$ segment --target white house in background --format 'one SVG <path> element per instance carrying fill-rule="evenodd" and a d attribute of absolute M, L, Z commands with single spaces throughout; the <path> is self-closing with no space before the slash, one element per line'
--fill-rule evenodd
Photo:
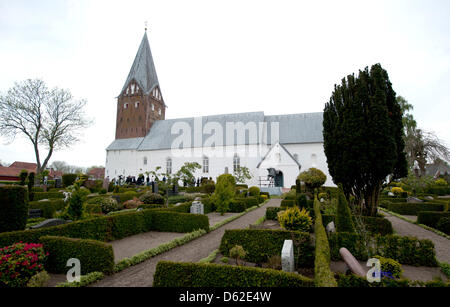
<path fill-rule="evenodd" d="M 260 186 L 268 185 L 268 169 L 274 169 L 276 176 L 273 185 L 288 188 L 293 185 L 299 173 L 312 167 L 322 170 L 327 176 L 326 186 L 334 186 L 329 174 L 323 147 L 322 125 L 323 113 L 314 113 L 279 115 L 266 115 L 262 112 L 253 112 L 174 119 L 165 119 L 165 103 L 162 96 L 147 37 L 145 33 L 130 72 L 117 101 L 116 139 L 106 148 L 106 164 L 105 175 L 111 179 L 129 175 L 134 176 L 153 170 L 159 165 L 165 172 L 174 173 L 186 162 L 197 162 L 203 167 L 195 174 L 196 178 L 211 177 L 215 180 L 220 174 L 233 173 L 234 169 L 242 165 L 249 169 L 253 177 L 246 184 Z"/>

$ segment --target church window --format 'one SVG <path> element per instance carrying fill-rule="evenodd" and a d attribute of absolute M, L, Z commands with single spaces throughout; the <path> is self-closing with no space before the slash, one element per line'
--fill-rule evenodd
<path fill-rule="evenodd" d="M 166 159 L 166 172 L 167 174 L 171 174 L 172 172 L 172 160 L 170 157 Z"/>
<path fill-rule="evenodd" d="M 240 159 L 238 155 L 236 153 L 233 158 L 233 171 L 236 172 L 240 167 Z"/>
<path fill-rule="evenodd" d="M 155 110 L 153 102 L 151 105 L 152 109 L 153 112 Z"/>
<path fill-rule="evenodd" d="M 143 160 L 143 164 L 146 165 L 147 165 L 147 157 L 144 157 Z"/>
<path fill-rule="evenodd" d="M 135 103 L 135 108 L 138 108 L 139 107 L 139 103 L 141 102 L 138 101 L 136 102 Z"/>
<path fill-rule="evenodd" d="M 295 161 L 297 161 L 298 163 L 299 157 L 298 159 L 298 154 L 294 154 L 293 156 Z"/>
<path fill-rule="evenodd" d="M 161 110 L 160 108 L 158 112 L 159 114 L 160 116 L 161 114 Z"/>
<path fill-rule="evenodd" d="M 124 109 L 127 109 L 128 107 L 128 103 L 125 103 L 124 105 Z"/>
<path fill-rule="evenodd" d="M 312 154 L 311 157 L 311 165 L 312 167 L 316 167 L 317 165 L 317 156 L 316 154 Z"/>
<path fill-rule="evenodd" d="M 209 173 L 209 158 L 205 156 L 203 158 L 203 173 Z"/>

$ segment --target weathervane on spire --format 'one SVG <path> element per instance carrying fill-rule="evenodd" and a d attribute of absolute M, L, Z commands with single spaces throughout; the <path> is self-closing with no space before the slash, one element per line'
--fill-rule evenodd
<path fill-rule="evenodd" d="M 145 22 L 145 33 L 147 30 L 147 26 L 148 22 L 146 20 Z"/>

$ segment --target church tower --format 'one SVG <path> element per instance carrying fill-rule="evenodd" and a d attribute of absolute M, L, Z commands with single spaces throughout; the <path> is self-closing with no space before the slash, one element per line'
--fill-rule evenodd
<path fill-rule="evenodd" d="M 146 31 L 145 33 L 128 76 L 120 94 L 117 98 L 116 139 L 143 137 L 148 133 L 152 125 L 156 120 L 165 120 L 165 110 L 166 106 L 162 96 L 151 52 Z"/>

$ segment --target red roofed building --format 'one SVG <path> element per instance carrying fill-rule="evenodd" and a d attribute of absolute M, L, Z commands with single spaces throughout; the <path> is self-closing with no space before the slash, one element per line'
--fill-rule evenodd
<path fill-rule="evenodd" d="M 105 168 L 93 168 L 86 174 L 90 177 L 89 178 L 96 180 L 103 180 L 105 176 Z"/>
<path fill-rule="evenodd" d="M 22 170 L 27 170 L 28 173 L 35 172 L 36 174 L 37 165 L 36 163 L 32 163 L 16 161 L 7 167 L 0 166 L 0 181 L 20 181 L 19 175 Z M 49 179 L 60 178 L 62 177 L 62 171 L 55 171 L 51 168 L 46 170 L 50 171 L 49 172 Z"/>

